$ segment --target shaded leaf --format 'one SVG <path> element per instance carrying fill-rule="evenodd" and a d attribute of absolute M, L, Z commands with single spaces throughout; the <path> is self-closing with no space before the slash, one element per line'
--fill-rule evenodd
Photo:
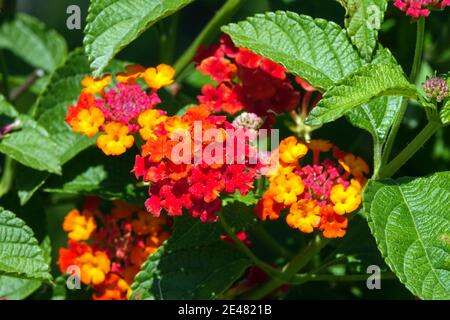
<path fill-rule="evenodd" d="M 17 14 L 15 19 L 2 24 L 0 28 L 0 48 L 9 49 L 29 64 L 38 68 L 41 68 L 49 72 L 52 71 L 63 62 L 67 52 L 67 46 L 63 37 L 53 30 L 46 30 L 45 26 L 34 17 L 23 14 Z"/>
<path fill-rule="evenodd" d="M 87 23 L 84 42 L 87 54 L 91 63 L 91 67 L 95 76 L 99 76 L 104 69 L 118 52 L 158 21 L 168 16 L 182 8 L 194 0 L 98 0 L 91 2 L 87 19 Z"/>
<path fill-rule="evenodd" d="M 417 93 L 415 86 L 409 83 L 400 67 L 393 65 L 383 65 L 376 64 L 363 67 L 326 92 L 321 100 L 310 113 L 307 121 L 309 125 L 317 126 L 337 119 L 353 108 L 369 102 L 376 97 L 393 95 L 409 97 L 416 97 Z"/>
<path fill-rule="evenodd" d="M 48 135 L 44 135 L 41 130 L 27 128 L 7 135 L 0 140 L 0 152 L 7 154 L 8 156 L 24 165 L 40 171 L 47 171 L 60 174 L 61 168 L 59 164 L 59 157 L 60 155 L 58 145 L 53 142 Z"/>
<path fill-rule="evenodd" d="M 234 246 L 220 240 L 220 236 L 223 231 L 219 224 L 206 224 L 198 220 L 187 217 L 176 218 L 173 235 L 156 253 L 151 255 L 143 265 L 142 270 L 138 273 L 132 286 L 132 299 L 211 299 L 220 294 L 239 278 L 250 264 L 249 260 L 240 253 Z"/>
<path fill-rule="evenodd" d="M 371 62 L 373 52 L 377 45 L 378 31 L 381 27 L 387 6 L 387 0 L 338 0 L 346 10 L 345 26 L 348 34 L 352 42 L 358 49 L 361 55 L 367 62 Z"/>
<path fill-rule="evenodd" d="M 448 204 L 450 200 L 450 172 L 441 172 L 422 178 L 404 178 L 397 180 L 370 181 L 364 192 L 364 207 L 369 220 L 369 225 L 379 248 L 387 263 L 400 279 L 412 293 L 423 299 L 450 299 L 450 208 Z"/>
<path fill-rule="evenodd" d="M 227 25 L 221 29 L 229 35 L 237 46 L 247 48 L 284 66 L 291 72 L 305 80 L 315 87 L 325 90 L 360 68 L 364 64 L 349 40 L 345 31 L 335 23 L 320 19 L 314 19 L 308 16 L 279 11 L 274 13 L 259 14 L 244 21 Z"/>
<path fill-rule="evenodd" d="M 48 280 L 52 278 L 49 273 L 49 267 L 47 262 L 46 255 L 39 246 L 37 240 L 34 238 L 32 230 L 27 226 L 24 221 L 18 218 L 11 212 L 0 208 L 0 274 L 13 275 L 23 278 L 29 279 Z"/>

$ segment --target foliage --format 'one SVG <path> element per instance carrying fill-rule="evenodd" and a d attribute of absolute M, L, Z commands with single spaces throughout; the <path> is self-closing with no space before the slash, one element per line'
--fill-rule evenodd
<path fill-rule="evenodd" d="M 220 9 L 206 1 L 178 0 L 94 0 L 89 5 L 82 42 L 59 34 L 31 15 L 13 12 L 0 22 L 0 299 L 63 298 L 103 299 L 213 299 L 312 298 L 328 292 L 326 298 L 391 298 L 450 299 L 450 173 L 449 168 L 450 92 L 450 38 L 441 28 L 449 23 L 447 1 L 420 2 L 420 10 L 401 0 L 338 0 L 331 4 L 301 1 L 226 0 Z M 268 142 L 245 143 L 244 164 L 199 162 L 185 166 L 168 157 L 175 145 L 168 143 L 180 127 L 195 135 L 195 122 L 209 129 L 255 132 L 261 127 L 279 129 L 281 143 L 274 153 L 282 162 L 267 172 L 262 162 L 250 163 L 250 154 Z M 373 292 L 366 287 L 368 265 L 380 266 L 381 278 L 397 290 Z M 69 265 L 80 267 L 83 290 L 76 293 L 64 288 Z M 194 137 L 188 150 L 203 152 L 209 148 Z M 229 133 L 209 140 L 228 142 Z M 194 38 L 203 23 L 207 26 Z M 415 49 L 411 46 L 416 28 Z M 196 153 L 188 160 L 199 160 Z"/>

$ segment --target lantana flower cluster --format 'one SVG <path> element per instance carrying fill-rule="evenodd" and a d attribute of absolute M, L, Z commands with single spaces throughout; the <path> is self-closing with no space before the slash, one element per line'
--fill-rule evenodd
<path fill-rule="evenodd" d="M 155 67 L 148 68 L 138 65 L 128 65 L 125 72 L 116 74 L 115 78 L 117 83 L 113 84 L 111 75 L 106 75 L 101 78 L 86 77 L 82 81 L 83 89 L 76 105 L 69 106 L 66 121 L 75 132 L 83 133 L 89 137 L 94 137 L 99 131 L 103 133 L 97 139 L 97 146 L 107 155 L 120 155 L 133 146 L 135 140 L 133 135 L 143 128 L 142 121 L 148 115 L 147 111 L 154 109 L 157 104 L 161 102 L 157 92 L 160 88 L 172 84 L 175 70 L 170 66 L 162 64 Z M 137 81 L 142 79 L 152 91 L 148 92 Z"/>
<path fill-rule="evenodd" d="M 450 0 L 395 0 L 393 5 L 405 12 L 407 16 L 413 17 L 415 19 L 422 17 L 426 17 L 430 15 L 430 10 L 441 10 L 449 6 L 450 6 Z"/>
<path fill-rule="evenodd" d="M 365 177 L 369 172 L 369 168 L 365 161 L 354 155 L 345 153 L 325 140 L 313 140 L 308 144 L 299 141 L 293 135 L 281 141 L 278 149 L 279 163 L 278 167 L 268 172 L 267 176 L 270 183 L 268 189 L 263 195 L 255 208 L 255 212 L 261 220 L 274 220 L 280 218 L 283 212 L 287 212 L 285 219 L 288 225 L 305 233 L 311 233 L 316 230 L 323 232 L 323 236 L 330 238 L 344 237 L 348 221 L 347 215 L 357 210 L 361 203 L 361 190 L 366 181 Z M 300 165 L 299 160 L 305 157 L 308 153 L 312 154 L 313 164 Z M 323 157 L 331 152 L 331 156 Z"/>
<path fill-rule="evenodd" d="M 158 217 L 163 209 L 169 216 L 181 216 L 184 208 L 192 217 L 197 217 L 204 222 L 214 222 L 218 219 L 216 214 L 222 207 L 220 196 L 237 192 L 244 195 L 253 189 L 253 182 L 258 177 L 261 164 L 257 158 L 250 160 L 256 152 L 246 139 L 240 151 L 238 138 L 247 134 L 245 128 L 237 129 L 222 116 L 212 115 L 208 107 L 204 105 L 190 107 L 183 116 L 168 116 L 157 114 L 157 110 L 150 110 L 147 118 L 142 123 L 146 125 L 142 130 L 147 130 L 143 136 L 146 142 L 142 147 L 141 155 L 136 156 L 135 165 L 133 171 L 138 179 L 142 178 L 144 182 L 149 183 L 149 197 L 145 203 L 147 210 L 154 216 Z M 217 136 L 210 136 L 210 131 L 216 129 Z M 187 146 L 182 151 L 179 146 Z"/>
<path fill-rule="evenodd" d="M 68 235 L 68 248 L 60 248 L 58 262 L 61 272 L 76 275 L 74 265 L 80 272 L 80 281 L 91 288 L 94 292 L 93 299 L 98 300 L 126 300 L 130 293 L 130 285 L 142 264 L 170 235 L 170 222 L 164 217 L 152 217 L 143 209 L 117 201 L 113 203 L 113 207 L 108 214 L 102 213 L 97 207 L 98 201 L 90 199 L 81 212 L 77 209 L 71 210 L 66 216 L 63 223 L 63 229 Z"/>
<path fill-rule="evenodd" d="M 300 92 L 296 90 L 284 67 L 245 48 L 237 48 L 228 36 L 223 35 L 219 45 L 212 45 L 208 48 L 202 47 L 196 55 L 197 68 L 200 72 L 211 77 L 217 84 L 207 84 L 202 87 L 202 94 L 198 98 L 201 103 L 207 105 L 213 112 L 224 112 L 230 114 L 234 114 L 242 110 L 253 113 L 261 117 L 269 116 L 268 121 L 273 120 L 276 114 L 294 110 L 298 106 L 300 99 Z"/>

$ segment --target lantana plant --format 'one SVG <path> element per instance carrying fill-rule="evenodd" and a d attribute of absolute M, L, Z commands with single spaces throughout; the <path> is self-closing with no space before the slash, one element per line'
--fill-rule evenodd
<path fill-rule="evenodd" d="M 191 0 L 149 1 L 135 12 L 141 2 L 96 0 L 90 2 L 82 47 L 68 53 L 65 39 L 30 16 L 14 12 L 14 6 L 5 6 L 5 20 L 0 22 L 0 63 L 2 74 L 0 104 L 0 148 L 2 168 L 0 182 L 0 298 L 124 300 L 133 299 L 300 299 L 313 297 L 372 298 L 377 288 L 383 297 L 431 299 L 450 299 L 450 182 L 449 159 L 450 87 L 448 33 L 436 34 L 433 26 L 445 20 L 450 0 L 337 0 L 346 11 L 345 20 L 330 6 L 335 22 L 301 14 L 311 3 L 274 5 L 273 12 L 258 4 L 239 10 L 253 0 L 227 0 L 196 38 L 182 41 L 192 33 L 183 17 L 199 10 Z M 36 69 L 26 78 L 9 73 L 10 53 L 7 49 Z M 415 49 L 405 41 L 393 46 L 391 25 L 412 35 L 416 29 Z M 135 61 L 126 49 L 118 59 L 117 54 L 135 40 L 150 55 Z M 438 45 L 437 37 L 448 45 L 442 57 L 432 56 Z M 158 41 L 143 41 L 151 27 Z M 236 18 L 249 11 L 253 13 L 246 19 Z"/>

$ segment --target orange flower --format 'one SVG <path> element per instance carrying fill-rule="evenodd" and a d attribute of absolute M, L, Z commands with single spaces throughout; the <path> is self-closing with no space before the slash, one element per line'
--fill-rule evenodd
<path fill-rule="evenodd" d="M 87 210 L 83 210 L 81 214 L 77 209 L 73 209 L 68 213 L 64 219 L 63 225 L 63 229 L 65 232 L 69 232 L 68 235 L 69 239 L 77 241 L 90 239 L 89 238 L 92 232 L 96 229 L 96 224 L 92 212 Z"/>
<path fill-rule="evenodd" d="M 124 219 L 130 217 L 133 213 L 138 211 L 139 209 L 137 206 L 131 205 L 118 200 L 112 202 L 114 206 L 111 210 L 111 212 L 112 216 L 116 219 Z"/>
<path fill-rule="evenodd" d="M 173 117 L 168 117 L 164 123 L 164 127 L 167 132 L 169 132 L 168 136 L 172 138 L 175 131 L 188 130 L 190 129 L 190 123 L 185 121 L 179 117 L 177 116 L 171 116 Z"/>
<path fill-rule="evenodd" d="M 146 68 L 138 64 L 131 64 L 133 65 L 128 65 L 124 68 L 126 72 L 116 74 L 116 78 L 119 82 L 123 83 L 127 83 L 134 84 L 136 80 L 142 77 L 144 72 L 145 72 Z"/>
<path fill-rule="evenodd" d="M 348 219 L 336 214 L 331 206 L 326 206 L 321 208 L 321 213 L 320 224 L 319 229 L 324 231 L 323 232 L 324 237 L 329 238 L 339 238 L 344 236 L 346 232 L 345 228 L 346 229 L 348 225 Z"/>
<path fill-rule="evenodd" d="M 281 203 L 288 206 L 292 204 L 297 201 L 297 196 L 304 192 L 304 186 L 302 181 L 300 177 L 293 173 L 289 173 L 286 175 L 279 175 L 274 178 L 270 183 L 270 190 L 274 195 L 273 197 L 276 202 Z"/>
<path fill-rule="evenodd" d="M 85 93 L 96 94 L 101 93 L 103 92 L 105 87 L 109 85 L 112 79 L 111 75 L 106 75 L 101 78 L 97 79 L 89 76 L 84 78 L 82 81 L 82 84 L 85 88 L 81 91 Z"/>
<path fill-rule="evenodd" d="M 333 146 L 330 142 L 325 140 L 321 140 L 317 139 L 318 140 L 311 140 L 311 141 L 308 145 L 309 148 L 314 151 L 315 150 L 319 151 L 320 152 L 329 152 Z"/>
<path fill-rule="evenodd" d="M 356 180 L 352 179 L 349 186 L 346 189 L 343 184 L 338 184 L 332 187 L 330 195 L 330 198 L 334 205 L 333 209 L 337 214 L 342 215 L 355 211 L 361 203 L 361 197 L 360 192 L 362 188 L 360 183 Z"/>
<path fill-rule="evenodd" d="M 132 135 L 128 135 L 129 131 L 128 127 L 122 123 L 116 122 L 111 122 L 106 125 L 104 130 L 106 134 L 100 136 L 97 140 L 97 146 L 107 155 L 120 155 L 125 153 L 126 149 L 131 148 L 134 142 L 134 138 Z"/>
<path fill-rule="evenodd" d="M 297 139 L 293 136 L 291 136 L 281 141 L 279 148 L 279 154 L 281 161 L 287 164 L 296 164 L 299 159 L 306 155 L 308 150 L 307 146 L 303 143 L 297 141 Z"/>
<path fill-rule="evenodd" d="M 264 221 L 268 218 L 271 220 L 275 220 L 279 218 L 281 210 L 283 206 L 276 202 L 275 202 L 273 198 L 274 194 L 269 190 L 264 193 L 262 197 L 259 201 L 254 211 L 258 218 Z"/>
<path fill-rule="evenodd" d="M 80 267 L 81 271 L 81 281 L 87 285 L 91 284 L 97 285 L 105 281 L 106 274 L 110 273 L 110 261 L 108 257 L 105 252 L 101 251 L 97 251 L 93 254 L 90 252 L 85 253 L 80 257 L 76 261 Z"/>
<path fill-rule="evenodd" d="M 68 116 L 66 120 L 71 127 L 75 132 L 83 133 L 89 137 L 93 137 L 99 130 L 100 126 L 104 123 L 105 119 L 103 112 L 99 108 L 93 107 L 84 108 L 82 107 L 75 107 L 71 106 L 69 109 Z"/>
<path fill-rule="evenodd" d="M 313 232 L 314 228 L 318 227 L 320 220 L 320 208 L 315 202 L 308 199 L 302 199 L 290 206 L 290 211 L 286 218 L 286 221 L 289 226 L 293 228 L 298 229 L 303 232 L 308 233 Z"/>
<path fill-rule="evenodd" d="M 59 249 L 59 257 L 57 263 L 60 269 L 63 273 L 67 272 L 68 267 L 72 265 L 76 265 L 77 258 L 87 252 L 92 253 L 92 249 L 85 243 L 72 240 L 69 240 L 68 245 L 68 249 L 62 248 Z"/>
<path fill-rule="evenodd" d="M 146 82 L 149 87 L 154 90 L 158 90 L 162 87 L 172 84 L 174 82 L 173 78 L 175 74 L 175 70 L 170 66 L 165 64 L 161 64 L 154 68 L 150 68 L 146 69 L 143 75 Z"/>
<path fill-rule="evenodd" d="M 143 139 L 146 140 L 157 137 L 154 131 L 157 126 L 161 123 L 164 122 L 167 117 L 159 110 L 153 109 L 149 109 L 140 114 L 138 118 L 138 122 L 141 127 L 139 131 L 140 134 Z"/>
<path fill-rule="evenodd" d="M 97 287 L 98 293 L 94 294 L 93 297 L 94 300 L 126 300 L 131 292 L 131 289 L 129 285 L 126 281 L 116 274 L 111 273 L 106 276 L 105 281 Z"/>
<path fill-rule="evenodd" d="M 346 172 L 350 173 L 354 176 L 358 178 L 359 178 L 363 177 L 369 173 L 369 167 L 368 165 L 363 159 L 352 154 L 347 154 L 342 158 L 338 160 L 340 165 L 343 167 Z"/>
<path fill-rule="evenodd" d="M 171 159 L 172 148 L 174 141 L 169 140 L 166 135 L 160 136 L 155 139 L 149 139 L 142 147 L 142 156 L 149 156 L 151 161 L 155 162 L 159 162 L 165 158 Z"/>
<path fill-rule="evenodd" d="M 137 219 L 132 220 L 132 225 L 134 232 L 138 235 L 147 235 L 147 234 L 159 232 L 164 224 L 166 223 L 166 219 L 163 217 L 154 217 L 146 211 L 141 210 L 137 214 Z"/>

